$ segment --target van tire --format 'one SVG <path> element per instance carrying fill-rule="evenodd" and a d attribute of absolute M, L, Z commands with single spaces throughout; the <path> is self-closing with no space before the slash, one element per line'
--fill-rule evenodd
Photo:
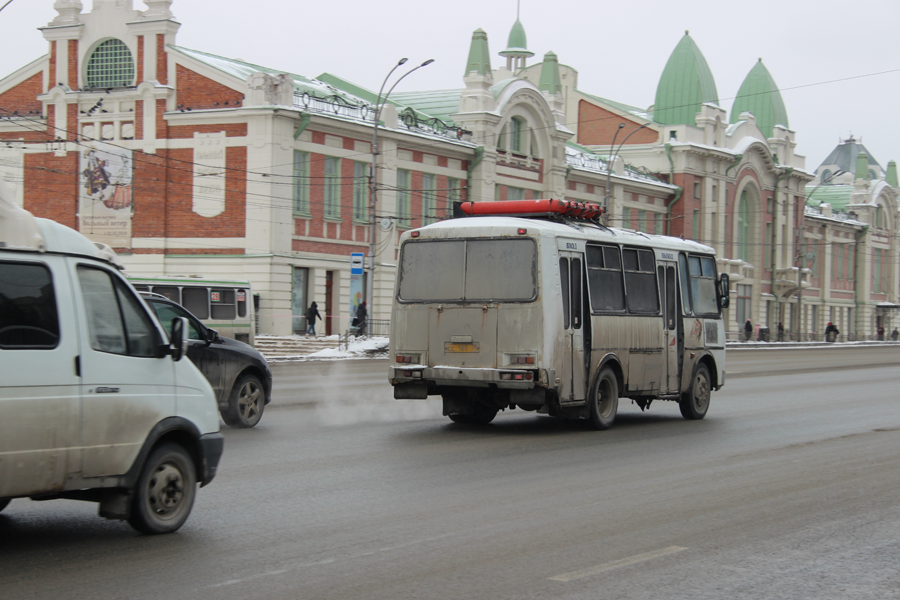
<path fill-rule="evenodd" d="M 593 428 L 597 430 L 606 430 L 613 424 L 617 415 L 618 399 L 618 381 L 614 372 L 608 367 L 604 367 L 597 377 L 591 393 L 589 419 Z"/>
<path fill-rule="evenodd" d="M 0 499 L 0 512 L 2 512 L 9 504 L 11 500 L 12 499 Z"/>
<path fill-rule="evenodd" d="M 704 418 L 709 408 L 711 392 L 711 380 L 708 368 L 705 364 L 701 363 L 696 368 L 687 392 L 683 394 L 682 398 L 679 403 L 680 410 L 684 418 L 691 420 L 698 420 Z"/>
<path fill-rule="evenodd" d="M 260 421 L 265 405 L 265 390 L 257 377 L 248 373 L 239 377 L 234 386 L 230 395 L 227 409 L 222 412 L 222 417 L 225 423 L 231 427 L 240 428 L 252 428 Z"/>
<path fill-rule="evenodd" d="M 144 466 L 135 488 L 131 511 L 128 521 L 131 526 L 138 531 L 147 534 L 157 534 L 173 532 L 180 528 L 189 516 L 194 502 L 197 485 L 195 466 L 190 456 L 182 446 L 172 443 L 165 443 L 154 449 L 149 456 Z"/>

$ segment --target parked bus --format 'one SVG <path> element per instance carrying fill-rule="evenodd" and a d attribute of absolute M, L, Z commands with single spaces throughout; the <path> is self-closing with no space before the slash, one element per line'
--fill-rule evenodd
<path fill-rule="evenodd" d="M 389 378 L 396 399 L 425 399 L 436 394 L 443 398 L 443 413 L 455 422 L 489 423 L 499 410 L 516 408 L 563 417 L 588 419 L 595 429 L 606 429 L 615 421 L 620 397 L 630 398 L 644 410 L 655 400 L 677 401 L 686 419 L 703 419 L 709 407 L 711 391 L 721 389 L 725 380 L 725 326 L 721 309 L 728 306 L 728 274 L 717 275 L 715 253 L 711 247 L 676 238 L 605 227 L 598 222 L 600 206 L 556 200 L 463 203 L 460 208 L 469 215 L 403 233 L 392 310 Z"/>
<path fill-rule="evenodd" d="M 197 276 L 165 276 L 160 278 L 128 277 L 129 280 L 138 291 L 157 293 L 183 306 L 206 325 L 225 337 L 229 337 L 251 345 L 255 345 L 255 320 L 251 284 L 247 281 L 215 280 Z"/>

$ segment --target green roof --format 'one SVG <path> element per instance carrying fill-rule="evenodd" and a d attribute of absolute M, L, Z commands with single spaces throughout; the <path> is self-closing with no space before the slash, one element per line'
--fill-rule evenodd
<path fill-rule="evenodd" d="M 741 113 L 748 112 L 754 115 L 758 127 L 767 138 L 772 138 L 775 125 L 789 126 L 787 113 L 779 90 L 769 72 L 760 58 L 742 83 L 732 108 L 730 123 L 739 122 Z"/>
<path fill-rule="evenodd" d="M 674 50 L 668 61 L 658 84 L 654 109 L 654 120 L 659 123 L 669 125 L 681 124 L 688 125 L 695 125 L 695 116 L 700 110 L 700 106 L 705 103 L 719 104 L 714 78 L 702 53 L 686 31 L 683 37 Z"/>
<path fill-rule="evenodd" d="M 854 186 L 844 184 L 826 185 L 820 185 L 808 198 L 806 203 L 810 206 L 817 207 L 822 204 L 830 204 L 833 210 L 843 211 L 850 203 L 851 196 L 854 191 Z M 816 186 L 807 186 L 808 191 Z"/>
<path fill-rule="evenodd" d="M 499 53 L 502 56 L 514 55 L 519 56 L 525 56 L 529 57 L 535 54 L 527 50 L 527 40 L 525 31 L 521 21 L 517 19 L 510 32 L 508 40 L 507 49 Z"/>
<path fill-rule="evenodd" d="M 449 124 L 454 124 L 449 115 L 457 113 L 459 109 L 462 90 L 445 90 L 414 92 L 396 92 L 391 95 L 391 101 L 397 104 L 411 107 L 418 111 L 445 121 Z"/>
<path fill-rule="evenodd" d="M 541 70 L 541 74 L 539 84 L 539 89 L 552 95 L 559 94 L 562 89 L 557 55 L 551 51 L 545 55 Z"/>
<path fill-rule="evenodd" d="M 473 32 L 467 64 L 466 71 L 463 76 L 468 76 L 470 73 L 475 72 L 480 75 L 491 75 L 490 58 L 487 35 L 485 31 L 479 28 Z"/>

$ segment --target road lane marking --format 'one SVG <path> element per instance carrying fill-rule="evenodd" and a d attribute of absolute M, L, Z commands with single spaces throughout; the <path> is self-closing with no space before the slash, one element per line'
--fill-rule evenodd
<path fill-rule="evenodd" d="M 671 546 L 661 549 L 605 563 L 594 567 L 562 574 L 548 578 L 551 580 L 566 582 L 575 580 L 603 573 L 615 569 L 636 564 L 664 556 L 674 554 L 689 549 L 685 547 L 675 546 Z"/>

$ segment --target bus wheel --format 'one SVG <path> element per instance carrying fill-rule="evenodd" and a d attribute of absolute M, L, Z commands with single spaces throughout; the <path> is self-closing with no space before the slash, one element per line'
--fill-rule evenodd
<path fill-rule="evenodd" d="M 618 384 L 617 379 L 612 369 L 605 367 L 601 371 L 593 388 L 590 403 L 590 421 L 595 430 L 605 430 L 612 425 L 617 415 L 618 397 Z"/>
<path fill-rule="evenodd" d="M 681 412 L 684 418 L 693 420 L 702 419 L 706 414 L 709 407 L 711 391 L 711 380 L 709 371 L 705 364 L 700 363 L 697 368 L 691 383 L 690 389 L 683 396 L 679 404 Z"/>
<path fill-rule="evenodd" d="M 455 423 L 474 424 L 486 425 L 490 423 L 495 417 L 498 411 L 496 408 L 490 408 L 479 403 L 475 405 L 473 414 L 466 414 L 452 413 L 447 416 Z"/>

